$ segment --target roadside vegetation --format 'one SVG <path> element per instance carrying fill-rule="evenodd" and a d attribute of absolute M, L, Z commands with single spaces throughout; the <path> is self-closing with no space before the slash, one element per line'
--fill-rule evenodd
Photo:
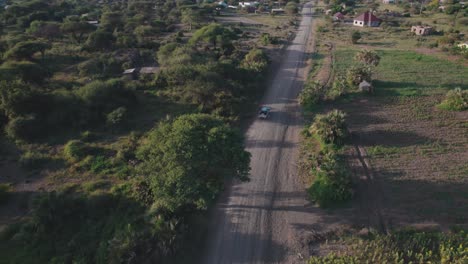
<path fill-rule="evenodd" d="M 339 237 L 325 233 L 322 241 L 313 240 L 314 252 L 308 263 L 408 263 L 412 262 L 463 263 L 467 261 L 466 208 L 460 204 L 466 204 L 466 167 L 464 160 L 467 148 L 466 133 L 466 98 L 468 70 L 466 62 L 466 51 L 461 44 L 465 43 L 467 7 L 454 2 L 409 3 L 404 1 L 393 4 L 359 1 L 342 5 L 342 1 L 318 1 L 314 7 L 318 41 L 313 56 L 318 59 L 317 67 L 313 67 L 300 100 L 304 108 L 307 122 L 301 152 L 301 168 L 311 200 L 323 207 L 324 202 L 318 199 L 323 180 L 323 171 L 315 169 L 319 161 L 325 160 L 324 150 L 328 147 L 317 134 L 312 134 L 309 127 L 333 109 L 346 113 L 346 126 L 350 133 L 345 141 L 331 157 L 338 157 L 341 170 L 348 174 L 353 199 L 341 208 L 335 206 L 327 212 L 352 226 L 342 225 L 345 234 L 338 228 Z M 383 21 L 378 28 L 352 26 L 353 18 L 370 10 Z M 432 34 L 419 36 L 409 31 L 413 25 L 424 25 L 433 27 Z M 338 11 L 344 15 L 344 19 L 332 19 Z"/>
<path fill-rule="evenodd" d="M 463 231 L 454 231 L 447 233 L 443 233 L 432 231 L 401 230 L 388 235 L 376 234 L 371 234 L 364 236 L 354 236 L 348 237 L 334 241 L 341 245 L 343 249 L 330 254 L 326 256 L 313 257 L 307 262 L 310 264 L 334 264 L 347 263 L 351 264 L 366 263 L 434 263 L 449 264 L 447 263 L 459 264 L 466 263 L 468 259 L 466 244 L 468 244 L 468 235 Z"/>
<path fill-rule="evenodd" d="M 231 178 L 248 179 L 250 156 L 244 150 L 242 133 L 236 128 L 253 113 L 271 64 L 288 40 L 298 9 L 297 3 L 287 3 L 286 14 L 258 14 L 249 21 L 261 21 L 251 24 L 228 21 L 229 16 L 242 18 L 248 9 L 228 10 L 215 3 L 187 1 L 93 1 L 0 0 L 0 184 L 0 262 L 13 263 L 112 263 L 173 262 L 175 256 L 185 255 L 190 235 L 200 236 L 204 229 L 204 214 Z M 266 11 L 274 7 L 272 2 L 261 6 Z"/>

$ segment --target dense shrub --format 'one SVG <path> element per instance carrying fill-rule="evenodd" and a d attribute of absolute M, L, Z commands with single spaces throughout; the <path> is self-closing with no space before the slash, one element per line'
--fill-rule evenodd
<path fill-rule="evenodd" d="M 308 264 L 352 264 L 369 263 L 369 259 L 374 263 L 423 263 L 460 264 L 468 262 L 467 252 L 468 236 L 465 231 L 456 231 L 448 233 L 444 233 L 436 231 L 399 230 L 388 235 L 384 234 L 373 234 L 368 237 L 347 239 L 345 243 L 346 252 L 335 252 L 326 256 L 313 256 L 308 262 Z"/>
<path fill-rule="evenodd" d="M 361 33 L 358 31 L 353 31 L 351 35 L 351 40 L 353 44 L 357 44 L 357 43 L 362 37 Z"/>
<path fill-rule="evenodd" d="M 370 82 L 372 79 L 372 70 L 369 66 L 362 64 L 355 64 L 347 70 L 346 77 L 349 86 L 354 87 L 355 87 L 361 83 L 362 81 L 366 81 Z"/>
<path fill-rule="evenodd" d="M 367 65 L 378 66 L 378 65 L 380 61 L 380 57 L 375 51 L 366 49 L 363 49 L 356 53 L 355 58 L 355 60 L 360 62 L 363 64 Z"/>
<path fill-rule="evenodd" d="M 70 162 L 73 163 L 80 161 L 82 159 L 87 156 L 88 149 L 87 148 L 86 144 L 79 140 L 71 140 L 64 146 L 63 153 L 65 159 Z"/>
<path fill-rule="evenodd" d="M 11 227 L 6 234 L 0 238 L 1 245 L 0 252 L 7 263 L 143 263 L 149 261 L 155 263 L 161 263 L 161 258 L 172 252 L 177 234 L 177 222 L 160 215 L 145 214 L 145 206 L 132 197 L 133 189 L 130 185 L 129 191 L 125 192 L 117 190 L 113 193 L 102 193 L 89 196 L 82 193 L 46 193 L 35 198 L 30 219 L 24 223 Z M 7 254 L 13 250 L 17 254 Z"/>
<path fill-rule="evenodd" d="M 299 103 L 304 106 L 311 106 L 317 103 L 322 99 L 323 93 L 323 86 L 320 82 L 314 81 L 316 82 L 307 82 L 299 95 Z"/>
<path fill-rule="evenodd" d="M 459 88 L 455 88 L 454 90 L 450 90 L 446 95 L 446 98 L 439 105 L 440 108 L 445 110 L 460 111 L 467 110 L 468 108 L 468 90 L 463 90 Z"/>
<path fill-rule="evenodd" d="M 118 126 L 122 124 L 127 114 L 127 109 L 124 107 L 120 107 L 107 114 L 106 119 L 106 123 L 111 126 Z"/>
<path fill-rule="evenodd" d="M 244 179 L 248 176 L 250 155 L 244 149 L 242 135 L 225 124 L 218 118 L 203 114 L 182 115 L 171 123 L 163 123 L 159 125 L 149 134 L 148 138 L 137 151 L 137 156 L 142 162 L 139 166 L 140 174 L 144 175 L 150 180 L 155 200 L 155 207 L 174 212 L 182 210 L 205 209 L 210 202 L 222 188 L 224 177 L 236 177 Z"/>
<path fill-rule="evenodd" d="M 312 184 L 308 189 L 308 193 L 311 199 L 322 207 L 329 207 L 341 204 L 350 200 L 353 195 L 353 191 L 351 177 L 345 167 L 344 162 L 333 150 L 328 150 L 324 153 L 321 153 L 317 158 L 317 166 L 313 168 L 314 180 Z"/>
<path fill-rule="evenodd" d="M 23 41 L 25 42 L 20 42 L 18 43 L 4 54 L 4 57 L 8 59 L 16 59 L 20 60 L 25 59 L 32 59 L 33 55 L 38 52 L 39 52 L 44 56 L 45 51 L 51 47 L 49 44 L 41 41 Z"/>
<path fill-rule="evenodd" d="M 97 30 L 99 31 L 92 32 L 89 36 L 86 42 L 86 47 L 91 50 L 100 51 L 107 50 L 111 48 L 115 42 L 115 38 L 111 32 L 109 32 L 102 30 Z"/>
<path fill-rule="evenodd" d="M 278 44 L 278 38 L 270 35 L 269 33 L 262 33 L 262 34 L 260 38 L 261 43 L 266 46 L 266 45 L 273 44 Z"/>
<path fill-rule="evenodd" d="M 94 81 L 82 87 L 76 91 L 76 94 L 82 101 L 86 107 L 87 121 L 92 123 L 98 122 L 105 119 L 106 114 L 114 110 L 119 107 L 132 107 L 136 102 L 136 98 L 134 92 L 124 87 L 123 82 L 118 80 L 110 80 L 105 82 L 101 81 Z"/>
<path fill-rule="evenodd" d="M 38 64 L 33 62 L 27 61 L 10 61 L 5 63 L 0 66 L 0 78 L 3 80 L 13 81 L 19 79 L 25 82 L 32 83 L 41 84 L 49 75 L 48 71 L 44 68 Z"/>
<path fill-rule="evenodd" d="M 324 115 L 316 115 L 314 122 L 309 129 L 310 133 L 315 134 L 324 142 L 327 144 L 342 144 L 347 135 L 347 129 L 345 121 L 345 113 L 338 110 L 334 110 Z"/>
<path fill-rule="evenodd" d="M 5 128 L 6 135 L 10 138 L 19 140 L 30 141 L 34 140 L 42 136 L 45 131 L 43 131 L 43 125 L 36 117 L 32 115 L 22 116 L 16 117 L 10 120 Z"/>
<path fill-rule="evenodd" d="M 267 54 L 262 50 L 258 49 L 251 49 L 246 55 L 243 61 L 242 62 L 242 67 L 247 70 L 250 71 L 257 73 L 261 73 L 265 71 L 267 69 L 269 61 Z"/>

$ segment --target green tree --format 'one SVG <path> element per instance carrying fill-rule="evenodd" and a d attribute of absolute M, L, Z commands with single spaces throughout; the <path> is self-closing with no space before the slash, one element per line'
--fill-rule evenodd
<path fill-rule="evenodd" d="M 59 23 L 54 22 L 50 22 L 38 21 L 36 20 L 31 23 L 29 28 L 27 31 L 28 34 L 31 34 L 37 37 L 40 37 L 45 38 L 51 40 L 56 38 L 60 36 L 61 32 Z"/>
<path fill-rule="evenodd" d="M 8 59 L 19 59 L 17 60 L 26 59 L 32 59 L 33 55 L 39 52 L 43 55 L 42 56 L 43 58 L 46 50 L 51 48 L 50 44 L 40 41 L 23 41 L 25 42 L 20 42 L 16 44 L 13 48 L 9 49 L 5 54 L 4 57 Z"/>
<path fill-rule="evenodd" d="M 366 49 L 361 49 L 355 56 L 355 60 L 356 60 L 364 64 L 374 66 L 378 66 L 378 65 L 380 61 L 380 56 L 375 51 Z"/>
<path fill-rule="evenodd" d="M 236 36 L 233 31 L 219 24 L 213 23 L 212 24 L 205 26 L 201 28 L 195 32 L 190 40 L 190 44 L 196 44 L 203 40 L 206 43 L 211 43 L 216 50 L 218 44 L 225 45 L 232 41 Z"/>
<path fill-rule="evenodd" d="M 184 24 L 188 25 L 190 32 L 192 30 L 193 24 L 199 23 L 201 21 L 201 17 L 199 12 L 195 11 L 194 10 L 190 8 L 185 8 L 187 9 L 183 9 L 181 13 L 181 20 Z"/>
<path fill-rule="evenodd" d="M 78 43 L 81 43 L 85 35 L 92 32 L 96 29 L 95 26 L 91 25 L 86 22 L 72 21 L 65 21 L 61 26 L 62 33 L 63 32 L 67 34 L 70 34 L 71 38 Z"/>
<path fill-rule="evenodd" d="M 222 188 L 224 177 L 235 177 L 246 179 L 249 172 L 249 153 L 244 150 L 242 135 L 225 124 L 218 118 L 204 114 L 181 115 L 172 123 L 167 122 L 159 124 L 149 135 L 147 139 L 137 151 L 137 157 L 143 161 L 139 168 L 140 173 L 149 178 L 154 195 L 156 207 L 163 208 L 170 211 L 197 209 L 204 209 Z"/>
<path fill-rule="evenodd" d="M 290 15 L 297 14 L 299 9 L 298 8 L 297 4 L 294 2 L 288 2 L 285 7 L 285 9 L 284 7 L 286 13 Z"/>
<path fill-rule="evenodd" d="M 124 24 L 123 21 L 124 21 L 123 18 L 122 14 L 119 12 L 106 12 L 102 14 L 101 19 L 101 26 L 111 31 L 115 30 L 113 29 L 118 29 L 122 28 Z"/>
<path fill-rule="evenodd" d="M 111 48 L 115 41 L 115 38 L 112 33 L 111 33 L 107 31 L 99 30 L 90 34 L 86 42 L 86 47 L 92 50 L 107 50 Z"/>
<path fill-rule="evenodd" d="M 32 83 L 40 84 L 49 76 L 48 71 L 36 63 L 28 61 L 8 61 L 0 66 L 0 77 L 4 80 L 13 81 L 19 79 L 25 82 Z"/>
<path fill-rule="evenodd" d="M 333 110 L 325 115 L 317 115 L 314 120 L 314 122 L 309 129 L 310 133 L 318 135 L 325 143 L 330 144 L 341 144 L 345 138 L 347 134 L 347 129 L 345 121 L 345 113 L 341 111 L 337 110 Z"/>
<path fill-rule="evenodd" d="M 352 66 L 347 70 L 346 77 L 347 82 L 350 87 L 354 87 L 364 81 L 370 82 L 372 79 L 372 69 L 370 66 L 361 64 L 357 64 Z"/>
<path fill-rule="evenodd" d="M 351 36 L 351 40 L 353 44 L 356 44 L 362 37 L 360 32 L 358 31 L 353 31 Z"/>
<path fill-rule="evenodd" d="M 267 68 L 269 63 L 268 57 L 266 53 L 263 50 L 254 48 L 249 51 L 246 55 L 244 59 L 241 64 L 244 69 L 258 73 L 264 72 Z"/>

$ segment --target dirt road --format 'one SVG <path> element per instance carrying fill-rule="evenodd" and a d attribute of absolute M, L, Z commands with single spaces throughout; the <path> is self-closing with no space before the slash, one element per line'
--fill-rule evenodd
<path fill-rule="evenodd" d="M 215 209 L 207 239 L 207 245 L 202 263 L 212 264 L 227 263 L 303 263 L 308 254 L 307 239 L 313 235 L 310 231 L 321 229 L 327 219 L 322 212 L 307 201 L 303 185 L 297 175 L 297 161 L 299 137 L 302 126 L 300 109 L 295 100 L 303 85 L 303 81 L 306 74 L 306 45 L 311 35 L 311 3 L 304 5 L 302 20 L 295 39 L 287 49 L 284 59 L 262 102 L 272 108 L 272 114 L 268 120 L 255 120 L 246 133 L 247 150 L 252 154 L 251 165 L 251 182 L 235 184 L 229 188 Z"/>

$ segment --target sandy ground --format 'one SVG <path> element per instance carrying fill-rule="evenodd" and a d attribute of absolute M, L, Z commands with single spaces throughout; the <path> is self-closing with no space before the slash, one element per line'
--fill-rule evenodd
<path fill-rule="evenodd" d="M 303 263 L 309 254 L 309 240 L 318 233 L 324 232 L 339 224 L 339 220 L 312 205 L 306 198 L 305 188 L 297 174 L 298 147 L 302 125 L 301 111 L 296 100 L 307 74 L 306 65 L 306 47 L 311 37 L 311 3 L 304 5 L 302 20 L 295 39 L 287 49 L 282 63 L 262 102 L 272 107 L 272 114 L 268 120 L 257 120 L 252 123 L 246 134 L 246 149 L 252 154 L 250 182 L 236 183 L 228 188 L 214 210 L 202 263 Z"/>

